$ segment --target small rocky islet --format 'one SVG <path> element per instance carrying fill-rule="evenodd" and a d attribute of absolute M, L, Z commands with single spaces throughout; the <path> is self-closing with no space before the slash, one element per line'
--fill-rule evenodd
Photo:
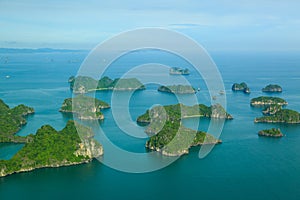
<path fill-rule="evenodd" d="M 283 134 L 279 128 L 271 128 L 273 129 L 268 129 L 259 131 L 258 134 L 259 136 L 272 137 L 278 138 L 283 137 Z"/>
<path fill-rule="evenodd" d="M 232 86 L 232 91 L 241 91 L 245 93 L 245 94 L 249 94 L 251 93 L 250 89 L 246 83 L 244 82 L 240 83 L 234 83 Z"/>
<path fill-rule="evenodd" d="M 267 87 L 262 88 L 262 92 L 271 93 L 281 93 L 282 91 L 282 87 L 276 84 L 270 84 L 266 86 Z"/>
<path fill-rule="evenodd" d="M 192 94 L 196 93 L 196 89 L 189 85 L 171 85 L 167 86 L 160 86 L 158 89 L 159 92 L 162 92 L 176 94 Z"/>
<path fill-rule="evenodd" d="M 190 73 L 189 69 L 187 68 L 172 67 L 171 69 L 170 67 L 169 74 L 172 75 L 189 75 Z"/>

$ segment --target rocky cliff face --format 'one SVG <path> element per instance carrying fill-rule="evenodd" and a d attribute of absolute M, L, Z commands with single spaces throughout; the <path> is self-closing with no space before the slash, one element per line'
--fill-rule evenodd
<path fill-rule="evenodd" d="M 74 154 L 77 156 L 82 156 L 90 158 L 90 159 L 99 157 L 99 156 L 103 155 L 103 149 L 102 145 L 98 143 L 99 142 L 94 139 L 85 139 L 81 141 L 83 142 L 79 144 L 79 148 Z"/>
<path fill-rule="evenodd" d="M 97 116 L 96 114 L 93 114 L 86 116 L 76 114 L 78 115 L 78 119 L 83 120 L 103 120 L 104 119 L 104 115 L 102 114 Z"/>
<path fill-rule="evenodd" d="M 265 115 L 275 115 L 278 111 L 282 110 L 282 106 L 280 105 L 271 105 L 269 106 L 261 112 Z"/>
<path fill-rule="evenodd" d="M 77 90 L 72 91 L 76 94 L 83 94 L 87 92 L 84 86 L 83 87 L 82 85 L 78 87 Z"/>
<path fill-rule="evenodd" d="M 94 139 L 94 134 L 91 128 L 84 126 L 73 121 L 69 121 L 63 130 L 58 131 L 49 125 L 44 125 L 37 131 L 35 135 L 31 135 L 26 138 L 27 144 L 9 160 L 0 160 L 0 177 L 16 173 L 31 171 L 35 169 L 41 168 L 67 166 L 90 162 L 92 159 L 103 155 L 103 148 L 101 144 Z"/>
<path fill-rule="evenodd" d="M 0 177 L 3 177 L 7 175 L 4 168 L 2 168 L 0 172 Z"/>
<path fill-rule="evenodd" d="M 211 118 L 226 119 L 233 119 L 233 117 L 225 111 L 225 110 L 221 105 L 217 104 L 215 106 L 214 104 L 211 108 L 211 116 L 210 116 Z"/>
<path fill-rule="evenodd" d="M 102 145 L 98 143 L 99 142 L 94 139 L 85 139 L 80 143 L 78 145 L 79 147 L 77 151 L 74 152 L 74 155 L 78 157 L 78 156 L 82 156 L 86 157 L 80 160 L 82 161 L 75 162 L 71 162 L 67 160 L 64 160 L 59 162 L 57 161 L 50 164 L 42 165 L 35 165 L 33 168 L 33 165 L 26 163 L 26 165 L 15 171 L 8 171 L 6 166 L 2 166 L 2 168 L 0 168 L 0 177 L 2 177 L 15 173 L 26 172 L 31 171 L 35 169 L 42 168 L 48 168 L 46 167 L 54 168 L 64 166 L 68 166 L 75 165 L 83 163 L 87 163 L 91 161 L 93 158 L 97 158 L 103 155 L 103 149 Z"/>
<path fill-rule="evenodd" d="M 253 101 L 252 103 L 251 101 L 251 106 L 264 106 L 277 105 L 284 106 L 288 104 L 286 103 L 279 102 L 273 101 L 264 101 L 266 102 L 262 101 Z"/>

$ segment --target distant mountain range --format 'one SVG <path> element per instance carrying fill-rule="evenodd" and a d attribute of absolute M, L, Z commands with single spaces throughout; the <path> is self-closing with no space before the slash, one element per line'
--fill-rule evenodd
<path fill-rule="evenodd" d="M 0 48 L 0 53 L 43 53 L 60 52 L 83 52 L 88 50 L 78 50 L 64 49 L 60 49 L 44 48 L 31 49 L 21 48 Z"/>

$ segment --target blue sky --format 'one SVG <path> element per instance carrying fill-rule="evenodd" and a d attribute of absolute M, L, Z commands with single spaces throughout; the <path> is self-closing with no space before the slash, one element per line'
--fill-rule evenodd
<path fill-rule="evenodd" d="M 300 50 L 300 0 L 187 0 L 183 1 L 175 0 L 111 0 L 107 1 L 97 0 L 54 0 L 50 1 L 34 0 L 0 0 L 0 47 L 27 48 L 36 48 L 45 47 L 79 49 L 90 49 L 102 41 L 123 31 L 145 27 L 160 27 L 178 31 L 193 38 L 209 50 L 256 50 L 281 51 Z"/>

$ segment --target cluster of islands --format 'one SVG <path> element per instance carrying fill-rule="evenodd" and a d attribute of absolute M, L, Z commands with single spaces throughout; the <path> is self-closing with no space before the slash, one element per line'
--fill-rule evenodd
<path fill-rule="evenodd" d="M 59 131 L 48 125 L 42 126 L 35 134 L 31 134 L 25 137 L 16 135 L 22 126 L 26 124 L 26 116 L 35 113 L 34 109 L 22 104 L 11 109 L 0 99 L 0 142 L 5 143 L 22 143 L 25 145 L 10 160 L 0 160 L 0 177 L 15 173 L 34 170 L 38 168 L 66 166 L 89 162 L 93 159 L 103 155 L 104 150 L 101 144 L 95 140 L 93 131 L 89 128 L 73 120 L 68 121 L 65 127 Z M 136 123 L 141 126 L 145 126 L 145 131 L 149 137 L 145 144 L 146 148 L 152 151 L 156 151 L 166 156 L 179 156 L 189 153 L 189 149 L 193 146 L 212 144 L 219 144 L 223 142 L 212 135 L 212 134 L 188 128 L 182 124 L 182 119 L 200 117 L 219 119 L 232 120 L 233 116 L 226 111 L 220 104 L 216 104 L 208 106 L 203 104 L 188 106 L 179 103 L 173 105 L 159 106 L 153 107 L 137 118 Z M 71 113 L 79 120 L 103 120 L 105 117 L 101 111 L 110 108 L 109 104 L 101 100 L 91 97 L 84 94 L 98 90 L 115 90 L 119 91 L 130 90 L 143 90 L 147 88 L 136 78 L 118 79 L 112 79 L 106 76 L 98 80 L 85 76 L 80 76 L 76 77 L 72 76 L 69 79 L 70 88 L 76 96 L 72 98 L 68 98 L 63 101 L 59 111 L 66 114 Z M 288 102 L 282 98 L 269 96 L 262 96 L 251 99 L 250 105 L 261 109 L 262 116 L 254 119 L 254 123 L 284 123 L 289 124 L 300 123 L 300 114 L 296 111 L 284 108 L 288 105 Z M 197 90 L 191 86 L 183 85 L 172 85 L 170 86 L 159 86 L 157 91 L 178 94 L 191 94 L 196 92 Z M 275 137 L 281 137 L 284 135 L 279 129 L 274 128 L 266 130 L 262 130 L 258 132 L 258 136 Z M 245 82 L 240 84 L 236 83 L 232 85 L 232 91 L 241 91 L 247 94 L 250 94 L 250 89 Z M 262 89 L 263 92 L 274 93 L 282 92 L 282 88 L 278 85 L 268 85 Z M 172 74 L 185 74 L 189 73 L 188 71 L 171 68 Z M 86 133 L 83 135 L 78 135 L 76 128 L 81 129 L 80 133 Z"/>
<path fill-rule="evenodd" d="M 11 109 L 0 99 L 0 138 L 0 142 L 11 143 L 23 143 L 24 145 L 10 160 L 0 160 L 0 177 L 9 175 L 15 173 L 29 171 L 40 168 L 66 166 L 84 163 L 91 161 L 93 158 L 101 156 L 103 153 L 103 149 L 100 143 L 93 138 L 94 134 L 92 130 L 74 121 L 70 120 L 62 130 L 58 131 L 49 125 L 42 126 L 35 134 L 31 134 L 25 137 L 15 135 L 18 130 L 26 123 L 25 116 L 27 115 L 34 114 L 34 109 L 24 105 L 20 105 Z M 81 129 L 85 134 L 80 136 L 77 134 L 77 129 Z"/>
<path fill-rule="evenodd" d="M 284 108 L 289 103 L 282 98 L 276 97 L 263 96 L 261 97 L 251 99 L 251 103 L 250 101 L 251 106 L 255 107 L 259 107 L 263 108 L 262 112 L 264 116 L 256 118 L 255 118 L 254 122 L 259 123 L 278 123 L 295 124 L 300 123 L 300 116 L 299 112 L 292 110 Z"/>
<path fill-rule="evenodd" d="M 240 83 L 234 83 L 232 86 L 232 90 L 235 91 L 241 91 L 245 93 L 245 94 L 249 94 L 251 93 L 250 89 L 246 83 L 244 82 Z M 281 86 L 280 86 L 276 84 L 270 84 L 266 86 L 267 87 L 262 88 L 262 92 L 271 93 L 282 92 L 282 90 Z"/>
<path fill-rule="evenodd" d="M 70 88 L 73 92 L 75 94 L 83 94 L 96 91 L 107 90 L 127 91 L 130 90 L 143 90 L 146 88 L 145 87 L 138 79 L 134 78 L 112 79 L 106 76 L 100 79 L 101 80 L 96 80 L 93 78 L 85 76 L 80 76 L 76 77 L 76 78 L 73 76 L 69 78 Z M 157 90 L 161 92 L 171 93 L 178 94 L 189 94 L 196 93 L 196 89 L 189 85 L 170 85 L 166 86 L 159 86 Z"/>

